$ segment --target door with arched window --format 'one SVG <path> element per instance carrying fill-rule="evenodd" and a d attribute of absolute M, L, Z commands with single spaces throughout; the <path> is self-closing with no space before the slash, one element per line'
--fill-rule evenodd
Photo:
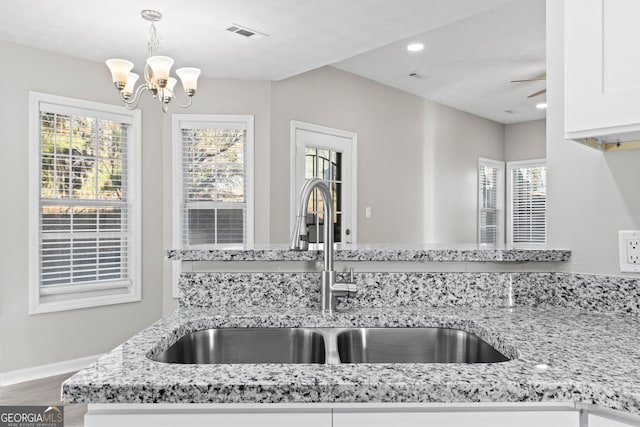
<path fill-rule="evenodd" d="M 299 192 L 305 180 L 314 177 L 324 179 L 330 187 L 334 214 L 332 220 L 334 224 L 334 242 L 347 244 L 356 243 L 356 155 L 357 133 L 296 121 L 291 121 L 292 172 L 291 201 L 292 213 L 291 218 L 295 218 L 295 211 L 299 203 Z M 307 223 L 310 243 L 323 243 L 323 234 L 325 221 L 323 200 L 316 191 L 310 198 L 307 214 Z"/>

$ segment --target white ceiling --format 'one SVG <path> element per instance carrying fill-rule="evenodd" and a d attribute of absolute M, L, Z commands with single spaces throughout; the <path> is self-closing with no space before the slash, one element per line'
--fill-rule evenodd
<path fill-rule="evenodd" d="M 497 83 L 544 73 L 544 0 L 161 0 L 1 0 L 0 5 L 0 39 L 16 42 L 64 54 L 101 62 L 110 57 L 121 57 L 135 61 L 138 72 L 145 58 L 149 26 L 140 16 L 141 9 L 157 9 L 165 15 L 157 25 L 161 40 L 160 52 L 174 57 L 178 66 L 196 66 L 202 68 L 205 78 L 279 80 L 319 67 L 336 63 L 337 67 L 490 119 L 494 116 L 479 113 L 485 103 L 492 111 L 497 108 L 496 89 L 511 94 L 513 101 L 501 109 L 517 109 L 515 99 L 537 89 L 535 84 L 501 87 Z M 262 40 L 247 39 L 223 30 L 233 22 L 270 35 Z M 404 48 L 405 40 L 423 39 L 428 48 L 420 55 L 408 56 Z M 423 81 L 407 81 L 406 74 L 417 70 L 432 76 Z M 531 120 L 523 112 L 512 121 Z"/>
<path fill-rule="evenodd" d="M 534 105 L 547 99 L 545 95 L 527 99 L 528 95 L 545 88 L 546 81 L 515 83 L 509 81 L 545 76 L 545 0 L 519 0 L 506 3 L 495 8 L 438 28 L 422 33 L 342 61 L 333 66 L 464 111 L 502 123 L 511 123 L 545 118 L 545 111 L 536 109 Z M 406 47 L 409 42 L 422 42 L 426 48 L 420 53 L 408 53 Z M 409 77 L 408 73 L 417 72 L 427 77 L 422 80 Z"/>

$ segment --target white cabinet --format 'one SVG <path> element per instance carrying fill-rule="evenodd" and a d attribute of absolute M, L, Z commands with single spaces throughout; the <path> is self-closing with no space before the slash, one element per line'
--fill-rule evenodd
<path fill-rule="evenodd" d="M 292 408 L 277 405 L 225 404 L 90 404 L 84 419 L 84 427 L 173 427 L 178 426 L 201 427 L 221 426 L 244 427 L 252 427 L 256 426 L 265 427 L 331 427 L 332 419 L 331 409 L 326 407 L 314 408 L 313 406 Z"/>
<path fill-rule="evenodd" d="M 582 423 L 580 414 L 571 402 L 541 403 L 496 403 L 442 404 L 418 403 L 367 403 L 253 404 L 89 404 L 84 425 L 88 427 L 166 427 L 183 426 L 206 427 L 212 426 L 311 427 L 466 427 L 540 427 L 617 427 L 640 426 L 640 416 L 601 408 L 591 405 L 582 405 L 583 412 Z"/>
<path fill-rule="evenodd" d="M 597 138 L 605 142 L 640 141 L 640 50 L 637 45 L 640 38 L 640 0 L 564 0 L 564 48 L 565 128 L 565 138 L 572 139 Z"/>
<path fill-rule="evenodd" d="M 588 427 L 621 427 L 638 426 L 638 420 L 619 421 L 609 418 L 607 418 L 592 414 L 589 414 L 588 421 Z"/>
<path fill-rule="evenodd" d="M 561 411 L 541 412 L 537 411 L 479 412 L 464 410 L 459 411 L 433 412 L 414 411 L 416 412 L 400 411 L 368 412 L 341 410 L 335 409 L 333 416 L 333 427 L 422 427 L 426 426 L 433 427 L 510 427 L 514 426 L 525 427 L 579 427 L 578 413 L 574 411 Z"/>

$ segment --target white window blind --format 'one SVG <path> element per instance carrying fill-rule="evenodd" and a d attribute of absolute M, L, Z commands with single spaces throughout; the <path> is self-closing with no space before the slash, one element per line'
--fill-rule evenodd
<path fill-rule="evenodd" d="M 37 263 L 37 273 L 34 280 L 35 306 L 43 302 L 43 297 L 75 294 L 73 304 L 60 304 L 60 297 L 48 308 L 39 310 L 32 305 L 33 312 L 85 307 L 125 301 L 121 299 L 98 299 L 88 304 L 82 303 L 77 295 L 94 298 L 90 291 L 101 291 L 132 287 L 137 272 L 134 256 L 137 250 L 139 234 L 132 229 L 132 212 L 138 211 L 132 200 L 130 164 L 132 137 L 133 115 L 113 113 L 113 106 L 105 106 L 107 111 L 98 110 L 99 104 L 33 93 L 32 101 L 33 118 L 37 121 L 33 127 L 34 152 L 37 156 L 38 180 L 33 187 L 35 195 L 37 240 L 32 243 L 38 248 L 33 260 Z M 129 288 L 126 292 L 135 300 L 140 292 Z M 38 98 L 45 98 L 51 102 L 38 102 Z"/>
<path fill-rule="evenodd" d="M 248 143 L 249 128 L 248 119 L 234 120 L 230 117 L 218 116 L 203 120 L 191 120 L 185 115 L 183 120 L 178 120 L 181 167 L 180 199 L 181 209 L 181 223 L 180 238 L 182 247 L 222 246 L 247 244 L 252 239 L 249 203 L 250 170 L 249 165 L 250 151 L 252 144 Z"/>
<path fill-rule="evenodd" d="M 478 186 L 479 190 L 478 199 L 478 242 L 481 244 L 489 244 L 494 245 L 504 243 L 504 164 L 503 162 L 486 159 L 479 159 L 479 165 Z"/>
<path fill-rule="evenodd" d="M 546 244 L 546 165 L 544 161 L 508 162 L 509 182 L 509 244 Z"/>

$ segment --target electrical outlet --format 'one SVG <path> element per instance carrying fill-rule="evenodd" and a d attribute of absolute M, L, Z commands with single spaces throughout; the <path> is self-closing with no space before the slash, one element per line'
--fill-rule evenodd
<path fill-rule="evenodd" d="M 632 264 L 640 264 L 640 240 L 635 239 L 626 240 L 626 249 L 627 263 Z"/>
<path fill-rule="evenodd" d="M 620 268 L 621 272 L 640 272 L 640 231 L 619 231 L 619 246 Z"/>

